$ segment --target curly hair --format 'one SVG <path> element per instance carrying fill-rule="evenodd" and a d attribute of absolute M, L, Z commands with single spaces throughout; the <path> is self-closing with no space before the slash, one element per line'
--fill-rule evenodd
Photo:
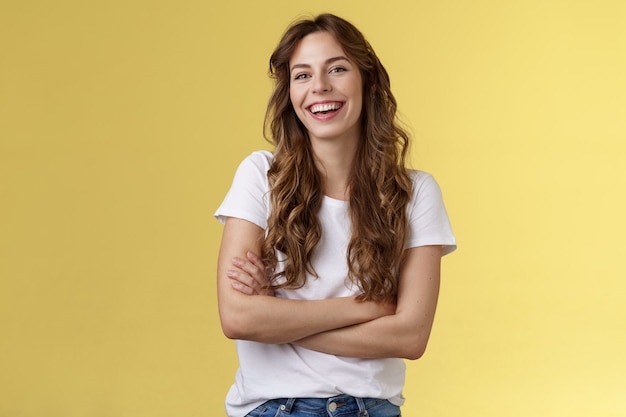
<path fill-rule="evenodd" d="M 318 277 L 311 264 L 312 254 L 321 237 L 321 227 L 317 216 L 323 199 L 322 178 L 315 165 L 312 150 L 307 131 L 298 118 L 290 100 L 289 60 L 302 39 L 312 33 L 325 31 L 334 36 L 350 59 L 357 64 L 363 80 L 363 107 L 361 117 L 361 133 L 363 137 L 356 153 L 349 182 L 349 208 L 352 230 L 347 252 L 348 277 L 361 291 L 360 300 L 382 301 L 397 294 L 397 278 L 407 236 L 407 205 L 411 198 L 412 184 L 405 166 L 409 143 L 409 136 L 396 120 L 397 103 L 391 91 L 388 73 L 361 32 L 348 21 L 330 14 L 323 14 L 313 18 L 297 21 L 288 28 L 270 58 L 269 72 L 276 85 L 268 104 L 264 126 L 265 137 L 274 145 L 274 159 L 268 172 L 271 211 L 265 240 L 263 246 L 263 260 L 270 271 L 276 271 L 279 263 L 283 264 L 282 272 L 273 274 L 274 279 L 280 276 L 284 278 L 280 284 L 274 283 L 273 288 L 301 288 L 306 283 L 306 273 Z M 284 254 L 284 259 L 278 260 L 277 250 Z"/>

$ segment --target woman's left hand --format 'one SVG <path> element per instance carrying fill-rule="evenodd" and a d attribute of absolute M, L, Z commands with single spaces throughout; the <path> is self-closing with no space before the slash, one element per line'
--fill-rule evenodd
<path fill-rule="evenodd" d="M 236 268 L 227 271 L 227 275 L 231 282 L 233 288 L 242 293 L 249 295 L 260 295 L 273 296 L 274 292 L 269 288 L 270 284 L 270 280 L 267 274 L 267 270 L 259 258 L 253 252 L 247 252 L 247 259 L 236 258 L 232 259 L 232 263 Z"/>

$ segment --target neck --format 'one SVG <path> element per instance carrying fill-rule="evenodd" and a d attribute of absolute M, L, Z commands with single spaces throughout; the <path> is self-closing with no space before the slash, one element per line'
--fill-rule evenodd
<path fill-rule="evenodd" d="M 349 200 L 349 184 L 354 160 L 357 148 L 357 140 L 352 141 L 312 141 L 313 152 L 316 166 L 322 177 L 322 185 L 324 194 L 332 198 L 343 200 Z"/>

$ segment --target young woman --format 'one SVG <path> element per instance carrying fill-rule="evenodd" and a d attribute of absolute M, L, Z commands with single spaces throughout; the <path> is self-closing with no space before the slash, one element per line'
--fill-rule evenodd
<path fill-rule="evenodd" d="M 218 300 L 222 327 L 226 336 L 237 340 L 240 367 L 226 401 L 228 416 L 359 416 L 383 417 L 400 416 L 405 369 L 403 359 L 418 359 L 424 352 L 433 322 L 438 295 L 441 257 L 456 247 L 438 185 L 429 174 L 404 168 L 409 136 L 396 124 L 396 102 L 391 92 L 388 74 L 363 36 L 349 21 L 327 14 L 292 24 L 270 58 L 270 72 L 276 83 L 265 118 L 275 152 L 257 151 L 242 161 L 226 198 L 215 214 L 225 224 L 218 264 Z"/>

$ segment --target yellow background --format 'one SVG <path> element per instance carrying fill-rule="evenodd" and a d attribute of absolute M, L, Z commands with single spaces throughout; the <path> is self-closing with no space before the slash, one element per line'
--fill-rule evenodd
<path fill-rule="evenodd" d="M 227 189 L 238 162 L 252 150 L 267 147 L 260 132 L 270 85 L 266 73 L 268 57 L 287 24 L 298 15 L 330 11 L 350 19 L 365 33 L 389 71 L 404 121 L 413 129 L 413 165 L 433 173 L 441 184 L 460 248 L 444 261 L 442 294 L 435 327 L 426 357 L 408 364 L 406 417 L 626 416 L 626 269 L 624 265 L 626 197 L 626 2 L 605 0 L 350 1 L 76 1 L 1 1 L 0 12 L 0 417 L 163 417 L 223 415 L 222 402 L 236 369 L 234 345 L 222 336 L 217 319 L 214 271 L 221 227 L 211 216 Z"/>

